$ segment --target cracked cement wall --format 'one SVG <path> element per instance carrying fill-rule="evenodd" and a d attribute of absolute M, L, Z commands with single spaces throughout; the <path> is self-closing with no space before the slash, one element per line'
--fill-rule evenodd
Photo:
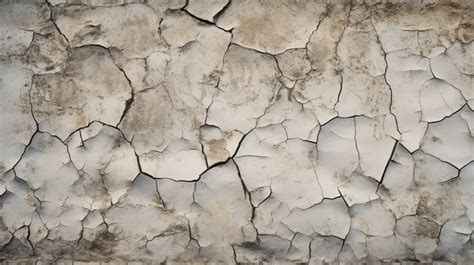
<path fill-rule="evenodd" d="M 443 1 L 367 0 L 308 1 L 298 0 L 49 0 L 0 0 L 0 262 L 5 264 L 140 263 L 249 263 L 372 264 L 401 262 L 405 264 L 439 262 L 467 264 L 474 263 L 474 103 L 473 74 L 474 8 L 470 0 Z"/>

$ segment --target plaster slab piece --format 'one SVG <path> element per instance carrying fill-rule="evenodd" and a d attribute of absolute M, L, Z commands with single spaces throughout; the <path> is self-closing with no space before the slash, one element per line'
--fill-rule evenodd
<path fill-rule="evenodd" d="M 37 194 L 44 193 L 40 195 L 42 200 L 41 207 L 36 210 L 39 216 L 42 225 L 39 230 L 31 232 L 31 238 L 41 241 L 43 239 L 67 242 L 71 243 L 80 240 L 83 232 L 81 221 L 87 216 L 88 210 L 87 208 L 81 206 L 78 199 L 73 197 L 66 197 L 66 199 L 60 197 L 49 190 L 44 189 Z M 69 191 L 63 186 L 61 191 L 62 195 Z M 44 196 L 44 194 L 50 192 L 49 196 Z M 58 182 L 56 179 L 50 182 Z M 69 198 L 73 198 L 70 201 Z"/>
<path fill-rule="evenodd" d="M 400 218 L 404 216 L 417 214 L 417 209 L 420 203 L 421 198 L 420 191 L 414 184 L 408 187 L 408 188 L 400 190 L 388 190 L 383 187 L 379 188 L 377 194 L 382 201 L 385 208 L 388 209 L 395 214 L 396 218 Z"/>
<path fill-rule="evenodd" d="M 272 56 L 264 54 L 235 45 L 231 45 L 225 56 L 224 61 L 223 73 L 220 78 L 219 89 L 213 99 L 213 103 L 209 107 L 207 123 L 218 127 L 224 131 L 229 131 L 236 130 L 242 133 L 246 133 L 255 127 L 258 118 L 265 113 L 265 108 L 273 102 L 281 85 L 278 80 L 279 72 L 276 61 Z M 237 109 L 241 113 L 239 116 L 234 115 Z"/>
<path fill-rule="evenodd" d="M 141 160 L 143 170 L 156 177 L 171 178 L 177 180 L 195 180 L 207 168 L 200 141 L 200 127 L 206 123 L 206 109 L 211 104 L 220 71 L 222 67 L 222 59 L 228 46 L 230 34 L 210 26 L 199 24 L 197 20 L 189 17 L 182 13 L 174 13 L 165 17 L 162 23 L 162 33 L 164 38 L 172 48 L 168 58 L 158 60 L 151 65 L 157 66 L 150 75 L 161 74 L 159 64 L 165 64 L 163 80 L 157 86 L 137 92 L 128 112 L 119 126 L 125 134 L 129 140 L 133 139 L 133 144 Z M 194 67 L 195 62 L 202 62 L 200 68 Z M 187 168 L 180 165 L 184 162 L 188 163 Z M 208 55 L 210 50 L 214 51 L 213 56 Z"/>
<path fill-rule="evenodd" d="M 239 143 L 243 136 L 240 132 L 225 132 L 221 131 L 218 127 L 209 125 L 203 125 L 200 129 L 200 141 L 203 146 L 203 150 L 206 156 L 206 160 L 209 167 L 219 162 L 225 161 L 234 154 L 238 147 Z"/>
<path fill-rule="evenodd" d="M 0 17 L 2 17 L 2 23 L 0 26 L 0 56 L 22 55 L 27 51 L 33 39 L 34 32 L 39 30 L 49 22 L 49 9 L 47 3 L 33 2 L 4 2 L 0 11 Z"/>
<path fill-rule="evenodd" d="M 167 68 L 167 64 L 171 59 L 170 55 L 165 52 L 154 52 L 148 56 L 145 60 L 145 69 L 137 70 L 137 77 L 141 78 L 141 82 L 137 82 L 137 86 L 133 85 L 136 90 L 142 90 L 148 88 L 157 86 L 162 83 L 166 80 Z M 131 76 L 130 78 L 133 83 L 133 79 Z M 146 75 L 143 78 L 142 74 Z M 125 66 L 124 69 L 126 72 L 130 72 L 125 70 Z"/>
<path fill-rule="evenodd" d="M 473 12 L 464 12 L 458 28 L 458 38 L 464 43 L 468 43 L 474 40 L 474 30 L 472 27 L 472 23 L 471 23 L 474 18 L 474 14 L 471 13 Z"/>
<path fill-rule="evenodd" d="M 131 89 L 126 78 L 113 62 L 108 51 L 100 47 L 90 46 L 73 50 L 68 60 L 67 65 L 63 72 L 54 74 L 39 75 L 35 76 L 31 95 L 32 99 L 33 111 L 38 122 L 40 130 L 49 132 L 63 139 L 67 138 L 73 131 L 86 125 L 93 120 L 99 120 L 105 123 L 114 125 L 118 123 L 125 108 L 125 101 L 130 98 Z"/>
<path fill-rule="evenodd" d="M 170 60 L 166 65 L 166 83 L 174 90 L 170 94 L 178 109 L 183 105 L 192 106 L 194 111 L 196 109 L 195 105 L 203 105 L 205 109 L 210 106 L 222 73 L 223 63 L 223 59 L 228 50 L 231 34 L 209 25 L 204 24 L 182 12 L 168 14 L 161 23 L 162 36 L 171 47 L 170 56 Z M 195 62 L 199 62 L 199 67 L 195 67 Z"/>
<path fill-rule="evenodd" d="M 461 217 L 459 218 L 450 220 L 445 223 L 442 228 L 439 236 L 440 242 L 437 251 L 440 255 L 451 256 L 456 252 L 460 252 L 466 243 L 470 240 L 470 236 L 472 233 L 472 225 L 467 217 Z"/>
<path fill-rule="evenodd" d="M 349 207 L 355 204 L 363 204 L 367 203 L 372 200 L 375 200 L 379 198 L 376 192 L 378 187 L 378 183 L 374 180 L 364 176 L 357 173 L 354 173 L 351 177 L 350 181 L 340 186 L 338 189 Z"/>
<path fill-rule="evenodd" d="M 392 260 L 395 258 L 400 258 L 405 259 L 409 258 L 413 256 L 407 246 L 394 236 L 389 236 L 385 237 L 376 237 L 368 238 L 367 243 L 367 247 L 369 255 L 373 256 L 381 260 Z"/>
<path fill-rule="evenodd" d="M 58 139 L 46 133 L 36 133 L 33 138 L 30 145 L 26 148 L 25 153 L 19 163 L 16 165 L 15 170 L 17 176 L 27 182 L 30 187 L 35 190 L 38 189 L 44 185 L 46 180 L 57 177 L 58 172 L 62 167 L 69 166 L 70 159 L 67 150 L 67 146 Z"/>
<path fill-rule="evenodd" d="M 238 169 L 234 162 L 231 160 L 224 164 L 213 168 L 202 175 L 200 180 L 196 184 L 194 195 L 194 203 L 191 212 L 185 216 L 190 220 L 191 234 L 198 241 L 200 245 L 205 247 L 214 245 L 217 246 L 224 245 L 239 244 L 245 241 L 245 227 L 252 226 L 250 222 L 252 215 L 252 208 L 248 197 L 240 179 Z"/>
<path fill-rule="evenodd" d="M 347 183 L 350 179 L 353 173 L 359 164 L 359 156 L 356 145 L 355 136 L 355 122 L 353 118 L 344 119 L 338 118 L 322 126 L 318 138 L 317 148 L 318 154 L 315 165 L 315 170 L 322 189 L 323 197 L 328 198 L 333 198 L 339 196 L 338 186 Z"/>
<path fill-rule="evenodd" d="M 37 74 L 55 73 L 61 71 L 64 67 L 64 63 L 68 57 L 68 44 L 67 40 L 56 28 L 53 23 L 49 23 L 48 25 L 41 29 L 40 33 L 35 33 L 28 49 L 23 56 L 15 59 L 15 61 L 19 61 L 23 66 L 33 70 Z"/>
<path fill-rule="evenodd" d="M 275 102 L 266 109 L 265 114 L 258 119 L 257 127 L 265 127 L 265 126 L 281 124 L 284 128 L 289 139 L 293 138 L 297 138 L 302 140 L 315 141 L 319 132 L 319 123 L 316 116 L 312 111 L 305 109 L 305 106 L 295 100 L 290 89 L 282 87 L 280 90 Z"/>
<path fill-rule="evenodd" d="M 153 8 L 158 15 L 163 15 L 166 11 L 171 10 L 176 10 L 184 8 L 186 5 L 186 0 L 159 0 L 147 3 L 147 4 Z"/>
<path fill-rule="evenodd" d="M 295 233 L 288 228 L 288 226 L 281 222 L 285 218 L 290 214 L 291 209 L 285 203 L 270 195 L 269 197 L 259 204 L 255 210 L 255 214 L 252 220 L 259 234 L 265 234 L 274 235 L 285 239 L 290 240 L 294 237 Z"/>
<path fill-rule="evenodd" d="M 452 59 L 445 54 L 442 54 L 432 59 L 431 60 L 431 68 L 435 77 L 444 80 L 452 86 L 460 90 L 466 100 L 474 99 L 474 94 L 472 91 L 472 75 L 467 75 L 459 71 L 456 67 Z"/>
<path fill-rule="evenodd" d="M 291 116 L 282 123 L 282 125 L 285 129 L 287 133 L 289 139 L 297 138 L 299 139 L 313 142 L 315 138 L 316 140 L 320 129 L 320 126 L 315 115 L 311 112 L 303 109 Z"/>
<path fill-rule="evenodd" d="M 107 7 L 124 5 L 128 3 L 139 2 L 141 1 L 137 1 L 131 0 L 132 1 L 122 0 L 109 1 L 105 0 L 72 0 L 74 1 L 68 0 L 52 0 L 47 2 L 53 6 L 56 6 L 62 4 L 78 4 L 94 6 L 103 6 Z M 187 2 L 184 0 L 155 0 L 147 4 L 152 7 L 156 13 L 161 15 L 168 10 L 173 10 L 183 8 Z"/>
<path fill-rule="evenodd" d="M 221 246 L 199 247 L 199 255 L 198 259 L 193 259 L 196 261 L 202 262 L 203 263 L 207 263 L 211 261 L 215 261 L 221 263 L 235 263 L 236 257 L 237 259 L 235 252 L 234 247 L 229 245 L 224 245 L 226 246 L 221 245 Z"/>
<path fill-rule="evenodd" d="M 261 262 L 269 262 L 269 261 L 277 263 L 294 262 L 304 260 L 308 260 L 309 254 L 309 250 L 308 246 L 311 238 L 305 236 L 298 233 L 291 241 L 274 235 L 258 235 L 258 244 L 250 244 L 243 246 L 239 246 L 235 247 L 237 262 L 248 262 L 252 263 Z"/>
<path fill-rule="evenodd" d="M 459 189 L 462 202 L 466 208 L 466 215 L 472 223 L 474 219 L 474 192 L 472 188 L 471 188 L 474 183 L 474 174 L 471 173 L 474 172 L 474 162 L 471 162 L 462 169 L 459 174 Z"/>
<path fill-rule="evenodd" d="M 148 65 L 146 59 L 140 59 L 142 58 L 134 59 L 129 59 L 125 58 L 115 51 L 111 49 L 111 54 L 113 59 L 116 64 L 124 73 L 130 81 L 131 88 L 132 86 L 135 91 L 143 90 L 152 87 L 146 84 L 145 79 L 148 73 L 155 75 L 156 73 L 158 79 L 163 83 L 163 78 L 160 78 L 159 72 L 147 69 Z M 155 54 L 166 54 L 161 52 L 159 53 L 152 53 L 148 58 Z M 166 67 L 166 60 L 162 65 L 163 68 Z"/>
<path fill-rule="evenodd" d="M 307 54 L 306 49 L 290 49 L 276 56 L 278 63 L 278 65 L 281 70 L 283 75 L 293 80 L 301 79 L 305 77 L 305 76 L 311 69 L 311 64 Z"/>
<path fill-rule="evenodd" d="M 474 75 L 474 63 L 470 55 L 472 55 L 474 51 L 474 45 L 472 42 L 464 44 L 460 41 L 456 41 L 450 48 L 445 51 L 448 56 L 454 63 L 458 71 L 466 75 Z"/>
<path fill-rule="evenodd" d="M 204 158 L 201 152 L 199 143 L 196 139 L 194 134 L 195 129 L 187 127 L 193 125 L 189 122 L 178 122 L 181 120 L 186 121 L 195 120 L 195 116 L 183 116 L 177 111 L 173 110 L 173 104 L 169 96 L 167 87 L 160 86 L 155 88 L 138 93 L 126 116 L 120 126 L 124 133 L 129 139 L 133 139 L 132 143 L 141 160 L 142 170 L 157 177 L 165 177 L 177 179 L 197 179 L 200 173 L 204 171 L 206 167 Z M 176 139 L 174 135 L 180 135 L 180 131 L 188 131 L 188 135 L 192 141 L 184 139 Z M 179 166 L 180 161 L 192 162 L 186 167 Z M 167 161 L 162 163 L 157 164 L 156 161 Z M 179 157 L 172 155 L 179 153 Z M 172 118 L 176 115 L 176 119 Z"/>
<path fill-rule="evenodd" d="M 61 239 L 69 241 L 79 240 L 80 236 L 81 226 L 81 221 L 87 214 L 87 209 L 91 201 L 84 197 L 84 191 L 82 186 L 77 184 L 80 176 L 70 161 L 66 145 L 58 139 L 46 133 L 36 133 L 31 143 L 25 151 L 23 158 L 15 168 L 18 178 L 23 179 L 34 192 L 34 196 L 38 201 L 39 206 L 36 210 L 44 226 L 48 230 L 47 237 L 50 239 Z M 44 238 L 43 229 L 39 231 L 31 231 L 31 237 Z"/>
<path fill-rule="evenodd" d="M 28 240 L 28 235 L 29 231 L 27 226 L 20 228 L 14 232 L 13 237 L 14 235 L 14 239 L 18 240 L 21 245 L 26 246 L 31 249 L 31 245 L 29 245 Z M 30 252 L 29 250 L 28 252 Z"/>
<path fill-rule="evenodd" d="M 159 23 L 159 18 L 149 6 L 141 4 L 128 4 L 126 5 L 107 7 L 91 7 L 80 5 L 56 6 L 53 10 L 53 20 L 61 31 L 67 38 L 73 47 L 78 47 L 86 45 L 99 45 L 108 48 L 115 48 L 119 50 L 128 58 L 145 58 L 154 51 L 159 51 L 162 44 L 156 29 Z"/>
<path fill-rule="evenodd" d="M 455 53 L 461 53 L 458 51 L 453 51 L 451 57 L 443 53 L 436 57 L 431 59 L 431 68 L 434 76 L 445 81 L 460 91 L 466 100 L 470 100 L 474 98 L 474 93 L 472 88 L 473 80 L 472 70 L 467 68 L 463 63 L 462 53 L 456 56 L 455 57 Z M 466 52 L 465 56 L 470 57 Z M 458 61 L 457 65 L 454 60 Z M 462 71 L 463 69 L 466 73 Z"/>
<path fill-rule="evenodd" d="M 162 200 L 157 188 L 157 180 L 150 177 L 144 174 L 139 174 L 136 178 L 129 186 L 127 193 L 123 195 L 120 199 L 118 203 L 123 205 L 124 204 L 135 206 L 145 206 L 153 208 L 165 208 Z"/>
<path fill-rule="evenodd" d="M 474 99 L 467 101 L 468 106 L 472 109 L 474 109 Z"/>
<path fill-rule="evenodd" d="M 323 197 L 321 192 L 321 188 L 316 175 L 313 164 L 316 159 L 316 147 L 314 144 L 297 139 L 286 140 L 285 132 L 282 126 L 275 125 L 270 127 L 260 128 L 253 131 L 244 139 L 239 150 L 235 156 L 235 160 L 240 169 L 242 179 L 250 191 L 265 187 L 270 187 L 273 196 L 285 204 L 291 209 L 295 207 L 303 208 L 307 208 L 321 201 Z M 291 169 L 287 165 L 292 165 Z"/>
<path fill-rule="evenodd" d="M 386 63 L 384 57 L 384 53 L 377 39 L 377 35 L 375 31 L 359 31 L 350 27 L 345 30 L 337 47 L 337 53 L 344 67 L 355 72 L 366 74 L 373 77 L 383 75 L 385 72 Z M 360 54 L 359 50 L 364 50 L 364 52 Z"/>
<path fill-rule="evenodd" d="M 36 212 L 32 214 L 31 222 L 29 225 L 30 230 L 30 234 L 28 237 L 29 241 L 33 244 L 36 244 L 45 238 L 46 238 L 47 234 L 48 234 L 48 230 L 41 219 L 38 213 Z"/>
<path fill-rule="evenodd" d="M 385 21 L 386 17 L 382 17 L 373 21 L 373 23 L 385 52 L 389 53 L 402 50 L 413 55 L 421 55 L 429 58 L 433 58 L 446 51 L 446 48 L 440 39 L 443 33 L 439 34 L 435 29 L 416 30 L 412 30 L 401 25 L 395 21 Z"/>
<path fill-rule="evenodd" d="M 196 0 L 190 0 L 187 4 L 185 8 L 187 11 L 195 16 L 207 21 L 212 22 L 214 21 L 214 17 L 224 8 L 229 4 L 229 0 L 208 0 L 200 1 Z"/>
<path fill-rule="evenodd" d="M 460 114 L 460 115 L 465 122 L 466 122 L 471 136 L 473 136 L 474 134 L 474 120 L 473 109 L 470 108 L 468 104 L 466 107 L 465 105 L 465 111 L 461 111 Z"/>
<path fill-rule="evenodd" d="M 13 28 L 2 26 L 0 29 L 0 36 L 2 36 L 0 39 L 0 47 L 1 55 L 19 55 L 23 54 L 27 51 L 29 46 L 33 39 L 33 32 L 31 31 L 24 30 Z"/>
<path fill-rule="evenodd" d="M 260 244 L 253 244 L 246 246 L 236 246 L 235 250 L 237 262 L 242 263 L 256 263 L 265 261 L 269 261 L 273 262 L 280 261 L 284 260 L 285 256 L 279 253 L 284 253 L 288 251 L 290 244 L 289 240 L 272 235 L 262 235 L 258 237 Z"/>
<path fill-rule="evenodd" d="M 339 259 L 341 260 L 348 261 L 352 259 L 358 259 L 362 260 L 366 259 L 368 255 L 367 244 L 367 236 L 362 232 L 357 230 L 351 229 L 346 237 L 346 240 L 339 254 Z"/>
<path fill-rule="evenodd" d="M 67 49 L 68 45 L 67 41 L 56 28 L 54 23 L 50 19 L 50 9 L 48 3 L 37 1 L 31 2 L 14 2 L 2 3 L 2 8 L 0 11 L 0 15 L 3 19 L 0 28 L 0 61 L 4 61 L 18 65 L 29 69 L 36 73 L 49 73 L 61 70 L 62 64 L 66 59 L 68 53 Z"/>
<path fill-rule="evenodd" d="M 341 92 L 335 109 L 341 117 L 348 117 L 356 115 L 365 115 L 371 117 L 375 117 L 381 115 L 385 115 L 389 113 L 390 99 L 390 90 L 383 76 L 374 77 L 364 74 L 357 73 L 347 69 L 342 75 L 342 83 Z"/>
<path fill-rule="evenodd" d="M 420 47 L 418 40 L 418 36 L 419 32 L 415 31 L 410 31 L 401 29 L 396 25 L 389 25 L 389 23 L 382 21 L 375 21 L 374 26 L 375 30 L 378 36 L 383 49 L 387 53 L 389 53 L 400 50 L 406 50 L 413 54 L 421 54 Z"/>
<path fill-rule="evenodd" d="M 466 102 L 460 91 L 441 80 L 433 79 L 426 82 L 422 87 L 420 91 L 420 101 L 422 116 L 422 120 L 428 122 L 434 122 L 442 120 L 444 118 L 449 116 L 463 107 Z"/>
<path fill-rule="evenodd" d="M 0 202 L 3 206 L 0 210 L 1 220 L 0 244 L 3 248 L 12 238 L 14 232 L 24 226 L 29 224 L 31 222 L 31 218 L 35 210 L 39 203 L 34 197 L 33 190 L 32 192 L 23 180 L 16 178 L 13 171 L 8 171 L 3 178 L 7 180 L 7 191 L 0 198 Z"/>
<path fill-rule="evenodd" d="M 398 5 L 387 4 L 382 8 L 374 10 L 375 12 L 372 16 L 378 21 L 382 21 L 386 23 L 390 26 L 405 30 L 419 31 L 434 30 L 439 34 L 439 38 L 445 47 L 449 47 L 451 43 L 453 43 L 456 37 L 456 32 L 463 14 L 463 9 L 461 5 L 446 3 L 440 3 L 434 6 L 426 3 L 412 2 Z M 423 18 L 419 16 L 420 12 L 424 14 Z"/>
<path fill-rule="evenodd" d="M 415 162 L 412 156 L 407 149 L 404 148 L 401 144 L 397 144 L 393 155 L 390 162 L 387 167 L 384 177 L 381 184 L 382 189 L 378 189 L 378 194 L 382 200 L 384 206 L 395 214 L 397 218 L 403 217 L 403 216 L 416 214 L 420 199 L 420 194 L 414 182 L 413 177 Z"/>
<path fill-rule="evenodd" d="M 434 156 L 427 154 L 420 150 L 417 150 L 413 155 L 415 162 L 414 174 L 413 176 L 416 183 L 420 185 L 427 185 L 445 182 L 457 177 L 459 173 L 457 168 L 450 164 L 442 161 L 438 158 Z"/>
<path fill-rule="evenodd" d="M 429 124 L 427 132 L 423 140 L 421 148 L 423 151 L 439 158 L 444 161 L 450 163 L 460 169 L 474 159 L 474 154 L 472 151 L 472 147 L 474 144 L 474 139 L 472 135 L 467 121 L 462 116 L 470 117 L 474 116 L 474 112 L 466 106 L 463 109 L 449 117 L 437 123 Z"/>
<path fill-rule="evenodd" d="M 292 238 L 290 242 L 290 246 L 288 250 L 287 258 L 291 261 L 309 260 L 310 255 L 310 251 L 311 251 L 308 246 L 310 246 L 312 238 L 308 236 L 297 233 L 296 233 L 294 237 Z M 329 245 L 332 243 L 334 243 L 329 240 L 326 241 L 329 241 L 325 244 Z M 336 239 L 333 241 L 337 241 L 338 239 L 334 237 L 331 237 L 331 239 Z M 324 240 L 324 237 L 321 237 L 318 239 L 323 238 Z"/>
<path fill-rule="evenodd" d="M 371 119 L 364 117 L 355 117 L 355 138 L 359 155 L 361 174 L 372 178 L 378 181 L 382 179 L 386 166 L 392 154 L 392 151 L 395 147 L 396 141 L 385 133 L 384 125 L 375 119 Z"/>
<path fill-rule="evenodd" d="M 375 200 L 364 204 L 359 204 L 355 205 L 350 208 L 351 220 L 352 228 L 363 232 L 369 236 L 388 236 L 392 234 L 395 226 L 395 217 L 390 211 L 383 207 L 381 200 Z M 374 218 L 375 215 L 378 218 Z"/>
<path fill-rule="evenodd" d="M 251 202 L 254 207 L 257 207 L 271 196 L 272 192 L 270 187 L 261 187 L 251 191 L 250 190 Z"/>
<path fill-rule="evenodd" d="M 298 3 L 284 0 L 278 3 L 269 3 L 248 1 L 238 2 L 231 2 L 229 6 L 217 21 L 217 25 L 227 30 L 233 29 L 234 42 L 240 45 L 271 54 L 277 54 L 292 48 L 303 48 L 312 33 L 316 28 L 326 10 L 325 6 L 322 2 Z"/>
<path fill-rule="evenodd" d="M 397 238 L 411 248 L 418 259 L 429 259 L 430 255 L 434 252 L 437 246 L 439 233 L 441 228 L 438 224 L 425 218 L 417 216 L 407 216 L 397 220 L 395 233 Z"/>
<path fill-rule="evenodd" d="M 170 233 L 166 230 L 164 236 L 156 237 L 148 242 L 146 246 L 153 254 L 150 260 L 155 261 L 159 261 L 163 262 L 167 261 L 174 262 L 178 262 L 183 259 L 187 259 L 191 260 L 193 257 L 197 256 L 197 251 L 193 248 L 189 248 L 189 237 L 188 232 L 181 226 L 176 228 Z"/>
<path fill-rule="evenodd" d="M 36 129 L 36 125 L 31 112 L 31 108 L 29 96 L 29 91 L 31 87 L 33 73 L 26 69 L 11 65 L 2 65 L 0 67 L 0 94 L 2 95 L 0 99 L 0 151 L 0 177 L 7 171 L 11 169 L 20 158 L 26 145 L 28 144 Z"/>
<path fill-rule="evenodd" d="M 338 198 L 334 199 L 328 199 L 324 200 L 319 204 L 313 206 L 307 209 L 294 209 L 287 218 L 283 219 L 283 222 L 293 231 L 307 235 L 311 235 L 315 232 L 325 236 L 335 236 L 339 238 L 344 238 L 348 234 L 351 223 L 351 219 L 349 215 L 347 207 L 342 198 Z"/>
<path fill-rule="evenodd" d="M 161 153 L 160 152 L 152 151 L 141 156 L 142 165 L 142 169 L 146 172 L 158 178 L 169 178 L 175 180 L 193 181 L 199 178 L 200 174 L 206 170 L 206 162 L 201 150 L 191 145 L 187 141 L 183 141 L 183 143 L 178 143 L 172 146 L 167 147 L 167 149 Z M 186 167 L 181 166 L 186 164 Z"/>
<path fill-rule="evenodd" d="M 421 55 L 429 58 L 433 58 L 441 54 L 446 51 L 446 47 L 443 44 L 440 39 L 440 35 L 434 30 L 427 30 L 425 31 L 417 31 L 418 35 L 417 39 L 419 39 L 419 44 L 420 42 L 419 48 L 421 52 Z"/>
<path fill-rule="evenodd" d="M 132 146 L 125 139 L 120 131 L 115 128 L 108 126 L 104 126 L 97 122 L 93 122 L 89 127 L 76 132 L 68 140 L 68 144 L 71 160 L 74 164 L 76 168 L 80 168 L 85 175 L 83 178 L 83 184 L 89 192 L 95 195 L 101 186 L 106 192 L 107 196 L 101 200 L 114 204 L 118 202 L 119 198 L 127 192 L 128 188 L 139 173 L 139 169 L 136 157 Z M 96 130 L 91 134 L 87 136 L 87 130 L 93 128 Z M 95 196 L 91 196 L 95 199 Z"/>
<path fill-rule="evenodd" d="M 339 41 L 347 25 L 347 22 L 350 10 L 350 1 L 344 0 L 340 1 L 336 1 L 328 3 L 327 16 L 321 21 L 317 30 L 313 32 L 307 44 L 307 50 L 311 63 L 313 69 L 318 72 L 321 72 L 325 70 L 338 65 L 338 57 L 336 51 Z"/>
<path fill-rule="evenodd" d="M 196 184 L 192 182 L 188 182 L 176 181 L 169 179 L 157 179 L 156 182 L 157 189 L 161 200 L 167 209 L 174 211 L 176 214 L 183 215 L 191 211 L 191 205 L 193 202 L 193 196 L 195 185 Z"/>
<path fill-rule="evenodd" d="M 320 124 L 323 124 L 329 121 L 333 118 L 337 116 L 337 112 L 334 109 L 338 100 L 338 96 L 341 88 L 342 77 L 333 70 L 327 70 L 322 72 L 311 71 L 306 79 L 297 81 L 293 94 L 296 100 L 301 103 L 308 109 L 314 112 Z"/>
<path fill-rule="evenodd" d="M 328 236 L 330 237 L 317 237 L 311 241 L 310 249 L 311 253 L 311 257 L 308 264 L 317 264 L 335 262 L 338 258 L 340 249 L 341 249 L 344 243 L 340 238 L 334 237 Z"/>
<path fill-rule="evenodd" d="M 105 225 L 103 216 L 101 215 L 100 210 L 93 210 L 95 211 L 90 211 L 84 219 L 83 218 L 82 225 L 83 227 L 82 236 L 85 240 L 92 241 L 101 233 L 106 225 Z"/>
<path fill-rule="evenodd" d="M 78 199 L 76 198 L 69 200 L 70 197 L 62 198 L 50 190 L 44 189 L 37 194 L 44 193 L 40 195 L 42 200 L 40 208 L 36 210 L 44 225 L 40 231 L 33 231 L 31 237 L 34 238 L 51 240 L 55 241 L 72 242 L 80 240 L 82 231 L 81 221 L 86 217 L 88 212 L 87 208 L 81 206 Z M 68 191 L 63 186 L 61 191 L 62 195 Z M 46 234 L 44 234 L 44 229 L 48 230 Z M 48 196 L 44 196 L 44 194 L 49 192 Z M 56 179 L 50 182 L 58 182 Z"/>
<path fill-rule="evenodd" d="M 279 79 L 280 81 L 285 87 L 290 88 L 294 88 L 294 87 L 296 83 L 296 81 L 294 80 L 292 80 L 284 76 L 281 76 Z"/>
<path fill-rule="evenodd" d="M 387 59 L 388 67 L 386 77 L 392 91 L 392 101 L 391 110 L 397 118 L 398 127 L 402 135 L 400 141 L 405 146 L 411 151 L 415 151 L 419 147 L 420 141 L 426 129 L 426 123 L 422 121 L 422 108 L 420 104 L 420 91 L 425 83 L 433 77 L 430 69 L 429 60 L 425 58 L 407 53 L 406 51 L 398 51 L 387 54 Z"/>
<path fill-rule="evenodd" d="M 420 202 L 417 209 L 417 215 L 427 218 L 441 225 L 450 219 L 459 217 L 465 214 L 465 209 L 460 197 L 457 193 L 457 186 L 455 182 L 449 182 L 440 184 L 428 186 L 420 188 Z"/>
<path fill-rule="evenodd" d="M 130 188 L 130 192 L 107 212 L 104 219 L 108 225 L 108 232 L 112 234 L 117 240 L 111 251 L 120 256 L 135 259 L 139 257 L 144 257 L 150 260 L 160 261 L 164 261 L 168 258 L 171 259 L 185 251 L 186 247 L 189 242 L 189 234 L 187 221 L 185 217 L 176 215 L 169 212 L 164 209 L 158 204 L 149 204 L 159 198 L 154 180 L 144 175 L 140 175 Z"/>

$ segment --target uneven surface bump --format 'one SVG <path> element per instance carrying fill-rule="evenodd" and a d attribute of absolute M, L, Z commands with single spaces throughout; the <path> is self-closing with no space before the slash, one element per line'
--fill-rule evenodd
<path fill-rule="evenodd" d="M 205 263 L 414 264 L 474 264 L 474 27 L 474 10 L 469 0 L 400 1 L 200 0 L 47 0 L 43 1 L 0 1 L 0 264 L 45 264 L 108 263 L 112 264 Z"/>

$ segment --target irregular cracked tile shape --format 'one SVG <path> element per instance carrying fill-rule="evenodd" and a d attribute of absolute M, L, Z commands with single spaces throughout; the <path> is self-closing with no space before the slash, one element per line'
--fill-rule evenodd
<path fill-rule="evenodd" d="M 0 92 L 2 96 L 2 101 L 0 101 L 0 121 L 1 125 L 0 129 L 2 136 L 0 139 L 0 149 L 2 150 L 0 156 L 0 174 L 4 174 L 15 165 L 33 135 L 36 126 L 35 121 L 31 113 L 31 109 L 29 92 L 31 88 L 32 78 L 33 73 L 27 69 L 11 65 L 0 65 Z"/>
<path fill-rule="evenodd" d="M 125 76 L 115 64 L 108 50 L 97 46 L 86 46 L 76 49 L 72 49 L 63 72 L 59 73 L 41 75 L 35 76 L 31 94 L 31 102 L 34 116 L 38 122 L 39 130 L 48 132 L 59 137 L 64 140 L 77 129 L 86 126 L 93 121 L 100 121 L 114 126 L 119 123 L 126 106 L 126 102 L 131 96 L 131 88 Z"/>
<path fill-rule="evenodd" d="M 157 30 L 157 26 L 159 22 L 159 18 L 150 6 L 147 5 L 133 4 L 107 7 L 100 6 L 96 7 L 91 7 L 83 5 L 59 5 L 54 7 L 52 20 L 69 41 L 72 47 L 77 47 L 89 45 L 99 45 L 108 48 L 116 48 L 128 58 L 144 58 L 154 51 L 159 50 L 161 42 Z"/>
<path fill-rule="evenodd" d="M 473 85 L 474 9 L 469 0 L 441 1 L 338 1 L 163 0 L 47 0 L 38 1 L 0 1 L 0 264 L 163 264 L 257 264 L 472 264 L 474 260 L 474 93 Z"/>
<path fill-rule="evenodd" d="M 323 13 L 326 11 L 324 3 L 319 1 L 309 2 L 297 2 L 285 0 L 273 3 L 257 2 L 249 1 L 231 2 L 224 13 L 216 21 L 217 26 L 221 27 L 227 30 L 233 30 L 234 39 L 237 44 L 263 52 L 274 54 L 280 53 L 291 48 L 304 48 L 307 41 L 311 35 L 317 28 L 318 24 L 323 18 Z"/>

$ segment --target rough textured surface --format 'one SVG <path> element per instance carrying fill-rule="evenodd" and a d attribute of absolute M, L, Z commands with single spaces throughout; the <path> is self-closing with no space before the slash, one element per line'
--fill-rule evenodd
<path fill-rule="evenodd" d="M 403 1 L 195 0 L 42 0 L 34 1 L 0 1 L 0 264 L 100 264 L 214 263 L 405 264 L 474 264 L 474 26 L 473 2 L 466 0 Z"/>

